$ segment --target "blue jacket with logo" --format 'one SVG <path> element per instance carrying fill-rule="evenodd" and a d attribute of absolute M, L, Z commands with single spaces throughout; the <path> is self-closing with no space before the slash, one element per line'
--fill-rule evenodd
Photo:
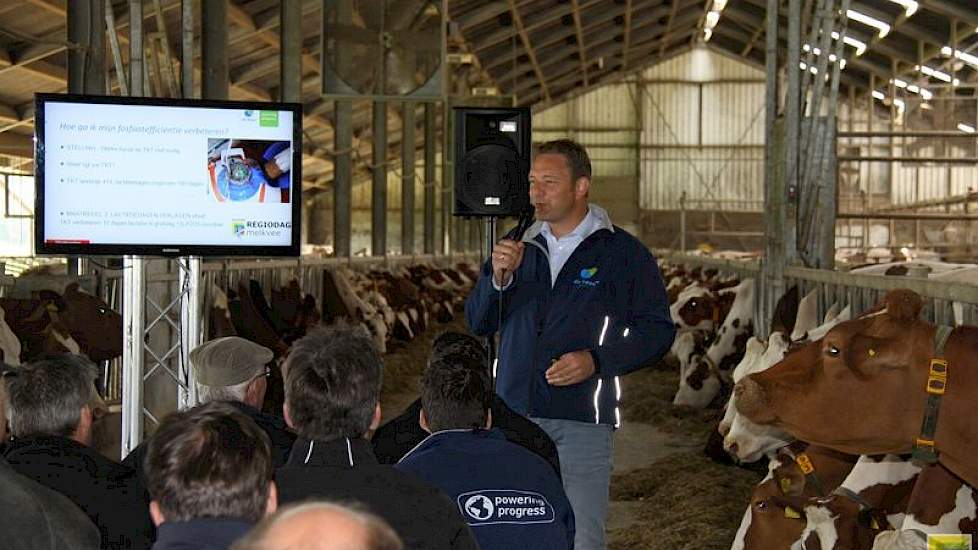
<path fill-rule="evenodd" d="M 526 232 L 524 256 L 511 284 L 502 292 L 502 324 L 496 387 L 498 394 L 515 410 L 527 416 L 562 419 L 618 425 L 620 421 L 617 405 L 621 395 L 618 376 L 630 372 L 661 358 L 669 349 L 675 336 L 675 327 L 668 310 L 668 299 L 655 258 L 641 242 L 605 219 L 603 226 L 585 238 L 568 258 L 552 288 L 547 246 L 538 222 Z M 466 304 L 466 319 L 471 330 L 478 335 L 489 335 L 499 328 L 499 292 L 492 284 L 491 261 L 487 261 Z M 544 374 L 552 362 L 567 352 L 589 349 L 595 361 L 596 374 L 581 383 L 561 387 L 548 385 Z"/>
<path fill-rule="evenodd" d="M 448 430 L 432 434 L 401 459 L 396 468 L 417 475 L 446 494 L 457 503 L 460 512 L 474 534 L 482 550 L 536 549 L 551 550 L 573 549 L 575 533 L 574 514 L 559 479 L 551 466 L 535 453 L 509 441 L 499 430 Z"/>

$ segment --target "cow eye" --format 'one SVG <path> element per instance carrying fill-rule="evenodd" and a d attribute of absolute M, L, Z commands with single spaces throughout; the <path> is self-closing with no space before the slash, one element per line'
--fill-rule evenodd
<path fill-rule="evenodd" d="M 840 350 L 835 346 L 830 344 L 825 353 L 831 357 L 838 357 L 840 353 Z"/>
<path fill-rule="evenodd" d="M 764 499 L 755 503 L 755 507 L 759 510 L 765 510 L 767 507 L 767 503 Z"/>
<path fill-rule="evenodd" d="M 693 299 L 689 301 L 690 305 L 690 306 L 695 307 L 697 304 L 697 300 L 695 299 Z"/>
<path fill-rule="evenodd" d="M 107 308 L 103 307 L 99 307 L 98 309 L 99 313 L 103 315 L 107 313 Z"/>

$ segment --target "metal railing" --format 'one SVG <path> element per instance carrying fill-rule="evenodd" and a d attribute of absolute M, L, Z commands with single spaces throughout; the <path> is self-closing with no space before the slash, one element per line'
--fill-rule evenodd
<path fill-rule="evenodd" d="M 819 315 L 820 319 L 834 303 L 838 303 L 840 307 L 850 305 L 854 316 L 877 304 L 890 289 L 904 288 L 914 291 L 924 299 L 925 307 L 921 316 L 934 324 L 978 324 L 978 285 L 953 281 L 902 276 L 892 276 L 813 269 L 792 266 L 785 269 L 786 287 L 797 285 L 802 296 L 813 290 L 817 290 Z M 752 277 L 759 283 L 761 262 L 757 260 L 729 260 L 680 253 L 660 252 L 659 257 L 666 258 L 672 263 L 716 269 L 721 273 L 735 275 L 742 279 Z M 754 313 L 764 319 L 769 318 L 771 313 L 763 311 L 763 306 L 758 298 Z"/>

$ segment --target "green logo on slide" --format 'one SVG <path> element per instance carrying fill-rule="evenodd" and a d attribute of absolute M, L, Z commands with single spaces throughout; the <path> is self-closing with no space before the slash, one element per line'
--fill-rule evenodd
<path fill-rule="evenodd" d="M 260 113 L 260 127 L 278 127 L 279 123 L 279 111 L 271 111 L 262 110 Z"/>

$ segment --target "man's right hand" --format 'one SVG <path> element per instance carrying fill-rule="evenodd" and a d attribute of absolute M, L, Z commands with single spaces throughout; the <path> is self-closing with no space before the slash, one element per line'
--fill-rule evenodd
<path fill-rule="evenodd" d="M 525 246 L 522 242 L 506 239 L 502 239 L 494 247 L 492 251 L 492 269 L 497 286 L 504 287 L 509 283 L 515 271 L 519 266 L 522 260 Z"/>

